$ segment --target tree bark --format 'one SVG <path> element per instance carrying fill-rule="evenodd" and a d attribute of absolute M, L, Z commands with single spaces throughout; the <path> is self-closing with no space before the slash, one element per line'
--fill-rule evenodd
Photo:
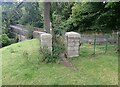
<path fill-rule="evenodd" d="M 48 33 L 50 33 L 50 2 L 44 2 L 44 30 Z"/>

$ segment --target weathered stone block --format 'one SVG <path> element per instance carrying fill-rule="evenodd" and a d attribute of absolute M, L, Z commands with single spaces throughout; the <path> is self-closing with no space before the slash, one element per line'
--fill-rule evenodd
<path fill-rule="evenodd" d="M 71 51 L 78 51 L 79 49 L 79 47 L 68 47 L 68 49 L 66 50 Z"/>
<path fill-rule="evenodd" d="M 69 47 L 74 46 L 79 46 L 80 44 L 80 42 L 73 42 L 69 43 L 68 41 L 68 46 L 71 46 Z"/>
<path fill-rule="evenodd" d="M 41 34 L 40 38 L 41 36 L 40 40 L 41 38 L 41 46 L 44 47 L 44 46 L 48 48 L 48 49 L 52 54 L 52 35 L 47 33 L 42 33 L 44 34 Z"/>
<path fill-rule="evenodd" d="M 79 56 L 79 51 L 80 41 L 80 37 L 81 37 L 79 33 L 73 32 L 67 32 L 65 35 L 65 44 L 68 58 L 69 57 L 74 57 Z"/>
<path fill-rule="evenodd" d="M 41 34 L 45 33 L 46 32 L 34 31 L 33 33 L 33 37 L 36 38 L 40 38 Z"/>
<path fill-rule="evenodd" d="M 68 51 L 68 52 L 67 56 L 70 57 L 75 57 L 79 56 L 79 51 Z"/>
<path fill-rule="evenodd" d="M 80 34 L 75 32 L 66 32 L 65 36 L 70 37 L 69 39 L 74 38 L 80 38 Z"/>

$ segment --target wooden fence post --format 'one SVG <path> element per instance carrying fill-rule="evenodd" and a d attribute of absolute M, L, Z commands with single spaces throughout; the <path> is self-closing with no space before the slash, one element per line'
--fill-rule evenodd
<path fill-rule="evenodd" d="M 118 62 L 120 62 L 120 32 L 117 32 L 118 38 Z M 120 76 L 119 78 L 120 74 L 119 72 L 118 74 L 118 79 L 119 80 L 120 80 Z M 120 82 L 118 81 L 118 86 L 119 84 L 120 86 Z M 118 66 L 120 66 L 120 63 L 118 63 Z M 118 67 L 118 70 L 120 70 L 120 67 Z"/>
<path fill-rule="evenodd" d="M 118 32 L 118 53 L 120 56 L 120 32 Z"/>
<path fill-rule="evenodd" d="M 106 43 L 105 54 L 107 52 L 108 44 L 108 35 L 106 33 Z"/>
<path fill-rule="evenodd" d="M 96 46 L 96 34 L 95 32 L 94 44 L 94 53 L 93 53 L 95 56 Z"/>

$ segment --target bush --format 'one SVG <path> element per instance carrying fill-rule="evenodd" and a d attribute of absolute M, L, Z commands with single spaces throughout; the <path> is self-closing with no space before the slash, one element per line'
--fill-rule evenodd
<path fill-rule="evenodd" d="M 40 46 L 40 53 L 42 56 L 42 62 L 51 63 L 49 62 L 54 62 L 54 58 L 53 60 L 52 55 L 51 53 L 46 46 L 45 46 L 41 48 Z"/>
<path fill-rule="evenodd" d="M 1 42 L 0 43 L 2 46 L 3 47 L 11 44 L 11 40 L 6 34 L 2 34 L 0 37 Z"/>
<path fill-rule="evenodd" d="M 53 41 L 53 54 L 56 58 L 60 58 L 59 57 L 58 55 L 60 55 L 61 52 L 62 54 L 65 50 L 64 41 L 62 36 L 58 36 L 54 38 L 56 39 L 54 40 Z"/>
<path fill-rule="evenodd" d="M 25 27 L 28 31 L 27 35 L 27 39 L 28 38 L 32 39 L 33 37 L 33 33 L 34 29 L 32 25 L 27 24 Z"/>
<path fill-rule="evenodd" d="M 42 54 L 42 62 L 51 63 L 55 63 L 59 57 L 59 55 L 63 52 L 64 52 L 65 49 L 63 41 L 61 37 L 59 36 L 60 37 L 56 37 L 56 38 L 53 42 L 52 51 L 52 55 L 51 53 L 48 49 L 48 48 L 44 46 L 43 48 L 40 48 L 40 54 Z"/>

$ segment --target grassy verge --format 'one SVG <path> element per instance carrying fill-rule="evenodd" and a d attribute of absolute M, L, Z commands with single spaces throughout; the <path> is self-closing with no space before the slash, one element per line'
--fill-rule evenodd
<path fill-rule="evenodd" d="M 80 56 L 72 60 L 73 64 L 79 69 L 76 71 L 74 71 L 67 67 L 61 64 L 47 64 L 43 63 L 40 61 L 41 57 L 39 53 L 39 41 L 35 39 L 31 40 L 30 40 L 14 44 L 0 49 L 1 52 L 2 50 L 2 84 L 5 85 L 76 85 L 110 85 L 110 84 L 114 85 L 118 83 L 118 58 L 117 53 L 111 51 L 111 53 L 101 54 L 94 57 L 95 56 L 89 55 L 92 53 L 90 48 L 86 46 L 83 46 L 81 47 Z"/>

